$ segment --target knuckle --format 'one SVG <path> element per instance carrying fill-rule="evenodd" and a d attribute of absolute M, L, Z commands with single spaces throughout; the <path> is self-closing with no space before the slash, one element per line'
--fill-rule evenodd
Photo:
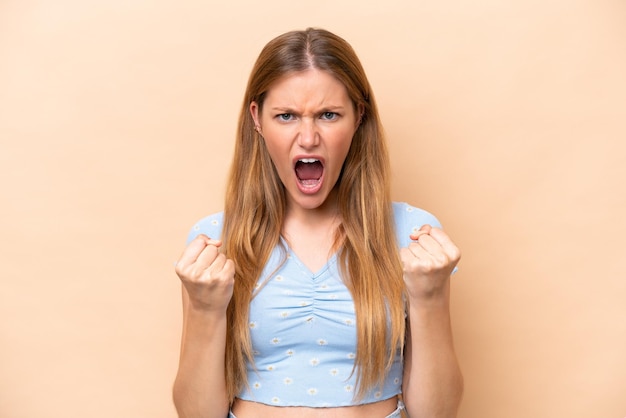
<path fill-rule="evenodd" d="M 427 274 L 429 274 L 439 269 L 439 267 L 441 263 L 434 259 L 428 259 L 430 260 L 425 260 L 422 264 L 422 270 Z"/>
<path fill-rule="evenodd" d="M 422 265 L 420 260 L 414 257 L 410 257 L 406 260 L 404 264 L 404 268 L 405 272 L 415 272 L 421 269 Z"/>
<path fill-rule="evenodd" d="M 461 250 L 457 248 L 455 246 L 455 248 L 452 253 L 452 259 L 457 262 L 461 259 L 462 255 Z"/>
<path fill-rule="evenodd" d="M 175 273 L 179 276 L 183 275 L 182 274 L 183 266 L 180 262 L 177 262 L 174 268 Z"/>
<path fill-rule="evenodd" d="M 194 275 L 194 271 L 193 266 L 183 265 L 177 265 L 175 269 L 176 273 L 182 280 L 189 281 Z"/>
<path fill-rule="evenodd" d="M 225 281 L 229 283 L 234 282 L 234 268 L 232 269 L 225 268 L 221 270 L 220 274 L 220 278 Z"/>
<path fill-rule="evenodd" d="M 224 264 L 226 259 L 226 257 L 223 253 L 219 253 L 219 251 L 216 256 L 215 261 L 220 262 L 218 263 Z"/>
<path fill-rule="evenodd" d="M 234 273 L 235 269 L 235 265 L 233 261 L 232 260 L 227 258 L 225 264 L 225 268 Z"/>
<path fill-rule="evenodd" d="M 449 258 L 446 254 L 442 253 L 434 257 L 433 261 L 433 265 L 437 268 L 440 268 L 445 266 L 450 263 L 449 262 Z"/>
<path fill-rule="evenodd" d="M 195 264 L 191 264 L 193 265 L 186 267 L 188 268 L 183 269 L 181 274 L 179 274 L 180 278 L 185 281 L 195 283 L 200 282 L 204 273 L 204 269 L 199 266 Z"/>

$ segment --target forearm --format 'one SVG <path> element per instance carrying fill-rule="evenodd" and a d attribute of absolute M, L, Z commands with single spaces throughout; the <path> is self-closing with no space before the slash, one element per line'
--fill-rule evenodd
<path fill-rule="evenodd" d="M 211 417 L 224 418 L 228 415 L 229 405 L 226 390 L 224 365 L 226 330 L 226 320 L 225 315 L 217 315 L 199 311 L 187 305 L 186 309 L 179 367 L 174 385 L 173 394 L 175 406 L 181 418 L 207 418 Z"/>
<path fill-rule="evenodd" d="M 448 296 L 426 301 L 411 303 L 409 315 L 409 339 L 410 359 L 403 386 L 404 397 L 408 415 L 412 418 L 426 417 L 431 418 L 448 418 L 455 417 L 461 400 L 463 389 L 463 381 L 453 343 Z"/>

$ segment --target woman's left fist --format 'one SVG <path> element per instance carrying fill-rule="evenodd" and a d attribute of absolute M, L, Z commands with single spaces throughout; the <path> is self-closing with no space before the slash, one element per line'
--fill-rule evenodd
<path fill-rule="evenodd" d="M 409 298 L 428 299 L 443 295 L 449 281 L 450 276 L 461 257 L 460 251 L 443 230 L 429 225 L 423 225 L 420 230 L 409 236 L 413 240 L 408 247 L 400 249 L 400 256 L 403 264 L 404 278 Z"/>

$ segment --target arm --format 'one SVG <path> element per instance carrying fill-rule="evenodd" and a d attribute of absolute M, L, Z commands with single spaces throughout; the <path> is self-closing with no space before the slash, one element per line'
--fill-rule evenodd
<path fill-rule="evenodd" d="M 217 250 L 221 243 L 201 235 L 191 242 L 176 265 L 176 271 L 182 281 L 183 307 L 183 327 L 179 367 L 173 390 L 174 403 L 180 417 L 224 417 L 228 415 L 229 405 L 226 389 L 224 364 L 226 333 L 226 309 L 232 295 L 234 280 L 234 264 Z"/>
<path fill-rule="evenodd" d="M 463 381 L 453 344 L 449 305 L 450 275 L 460 258 L 460 253 L 442 230 L 425 226 L 416 234 L 410 237 L 415 241 L 401 251 L 409 302 L 403 386 L 404 400 L 408 415 L 412 418 L 429 417 L 446 418 L 455 417 L 461 400 L 463 389 Z"/>

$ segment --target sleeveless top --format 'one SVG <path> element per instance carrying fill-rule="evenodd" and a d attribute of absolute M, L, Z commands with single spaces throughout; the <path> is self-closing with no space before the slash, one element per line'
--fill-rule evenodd
<path fill-rule="evenodd" d="M 336 254 L 317 272 L 310 271 L 289 248 L 283 239 L 274 249 L 257 283 L 257 292 L 250 304 L 249 324 L 255 364 L 248 364 L 247 385 L 238 396 L 242 399 L 277 406 L 336 407 L 354 405 L 356 373 L 353 369 L 356 353 L 356 318 L 352 297 L 342 280 Z M 393 203 L 393 209 L 399 249 L 410 244 L 409 234 L 417 231 L 424 224 L 440 227 L 438 220 L 428 212 L 403 203 Z M 388 399 L 401 393 L 403 360 L 398 347 L 394 362 L 381 387 L 375 385 L 358 404 L 364 404 Z M 203 218 L 192 229 L 188 237 L 188 243 L 200 233 L 216 239 L 221 236 L 223 212 Z"/>

